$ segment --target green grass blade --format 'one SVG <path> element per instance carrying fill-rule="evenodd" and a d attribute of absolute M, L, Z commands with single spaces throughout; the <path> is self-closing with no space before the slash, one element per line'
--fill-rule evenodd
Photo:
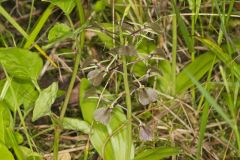
<path fill-rule="evenodd" d="M 196 37 L 196 39 L 197 39 L 203 43 L 204 45 L 208 47 L 211 52 L 215 54 L 218 58 L 219 59 L 231 70 L 232 70 L 232 71 L 238 80 L 240 80 L 240 68 L 238 64 L 230 57 L 232 56 L 229 56 L 230 52 L 229 54 L 225 53 L 221 47 L 212 41 L 205 38 Z"/>
<path fill-rule="evenodd" d="M 51 14 L 54 7 L 54 5 L 50 4 L 44 12 L 40 18 L 37 24 L 29 36 L 26 43 L 25 42 L 24 48 L 26 48 L 26 49 L 30 47 L 34 42 L 37 36 L 45 23 L 48 19 Z"/>
<path fill-rule="evenodd" d="M 200 160 L 202 147 L 204 136 L 206 129 L 206 127 L 208 120 L 209 104 L 206 102 L 204 105 L 203 111 L 202 113 L 200 126 L 199 137 L 197 144 L 197 159 Z"/>
<path fill-rule="evenodd" d="M 184 39 L 185 43 L 187 46 L 190 53 L 193 53 L 194 51 L 194 45 L 190 34 L 185 23 L 184 22 L 180 14 L 178 7 L 176 5 L 175 0 L 172 0 L 172 4 L 174 9 L 174 11 L 177 17 L 178 26 L 179 26 L 181 34 L 182 34 L 182 38 Z"/>
<path fill-rule="evenodd" d="M 186 71 L 185 73 L 192 81 L 196 86 L 201 93 L 206 99 L 208 102 L 218 113 L 229 125 L 230 126 L 234 129 L 235 128 L 233 124 L 231 119 L 229 117 L 221 107 L 222 106 L 219 106 L 215 100 L 202 86 L 190 73 Z"/>

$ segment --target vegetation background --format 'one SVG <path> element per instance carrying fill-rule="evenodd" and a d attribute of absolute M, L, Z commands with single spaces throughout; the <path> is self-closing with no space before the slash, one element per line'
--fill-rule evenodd
<path fill-rule="evenodd" d="M 183 160 L 229 160 L 240 159 L 239 109 L 240 105 L 239 97 L 240 75 L 239 56 L 240 2 L 233 0 L 85 0 L 15 0 L 0 0 L 0 148 L 0 160 L 29 160 L 54 159 L 68 160 L 72 159 L 95 160 L 158 160 L 162 159 Z"/>

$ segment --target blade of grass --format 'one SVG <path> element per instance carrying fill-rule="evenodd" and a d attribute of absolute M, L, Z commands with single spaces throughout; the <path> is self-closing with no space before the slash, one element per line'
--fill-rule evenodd
<path fill-rule="evenodd" d="M 36 38 L 43 26 L 46 22 L 51 14 L 54 7 L 53 3 L 52 5 L 51 3 L 44 12 L 38 21 L 38 22 L 33 30 L 29 36 L 26 43 L 25 42 L 24 48 L 28 49 L 34 42 Z"/>
<path fill-rule="evenodd" d="M 199 160 L 201 159 L 202 143 L 203 145 L 204 136 L 206 129 L 206 127 L 208 120 L 209 104 L 206 102 L 205 101 L 204 107 L 202 113 L 200 124 L 199 137 L 197 144 L 197 159 Z"/>
<path fill-rule="evenodd" d="M 218 113 L 229 125 L 233 130 L 235 134 L 238 148 L 238 155 L 240 155 L 240 135 L 238 129 L 237 121 L 234 119 L 235 120 L 231 120 L 228 114 L 224 112 L 224 110 L 220 107 L 222 106 L 219 106 L 215 100 L 202 86 L 190 73 L 186 71 L 185 73 L 192 81 L 197 87 L 198 89 L 208 102 Z M 234 118 L 233 116 L 232 118 Z"/>
<path fill-rule="evenodd" d="M 238 65 L 231 57 L 231 56 L 223 51 L 221 47 L 220 47 L 215 43 L 212 41 L 205 38 L 196 37 L 197 41 L 198 40 L 208 47 L 211 52 L 215 54 L 218 58 L 219 59 L 231 70 L 232 70 L 232 74 L 233 72 L 234 74 L 239 81 L 240 79 L 240 69 Z"/>
<path fill-rule="evenodd" d="M 175 13 L 177 17 L 177 20 L 179 28 L 186 45 L 187 45 L 189 52 L 192 53 L 194 52 L 194 45 L 192 41 L 192 39 L 186 25 L 183 20 L 180 14 L 178 7 L 177 8 L 175 0 L 172 0 L 172 5 Z"/>
<path fill-rule="evenodd" d="M 23 35 L 23 37 L 27 39 L 28 41 L 29 37 L 29 36 L 23 29 L 15 20 L 15 19 L 10 16 L 4 8 L 0 5 L 0 14 L 2 14 L 8 21 L 10 23 Z M 53 66 L 57 68 L 57 66 L 53 60 L 46 54 L 44 50 L 42 50 L 40 46 L 34 43 L 35 44 L 33 44 L 36 49 L 50 62 Z"/>
<path fill-rule="evenodd" d="M 204 89 L 200 83 L 188 72 L 186 70 L 185 73 L 192 81 L 196 86 L 201 93 L 206 99 L 208 102 L 218 113 L 229 125 L 231 127 L 234 129 L 235 127 L 232 122 L 232 121 L 229 117 L 221 107 L 222 106 L 219 106 L 213 97 L 208 93 L 206 89 Z"/>

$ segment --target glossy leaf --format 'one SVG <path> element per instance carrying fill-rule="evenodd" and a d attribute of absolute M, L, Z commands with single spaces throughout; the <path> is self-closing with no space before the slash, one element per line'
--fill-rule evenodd
<path fill-rule="evenodd" d="M 62 9 L 63 12 L 67 15 L 69 15 L 72 11 L 76 4 L 75 0 L 45 0 L 57 6 Z"/>
<path fill-rule="evenodd" d="M 48 34 L 48 40 L 51 42 L 56 40 L 64 36 L 69 33 L 70 33 L 71 29 L 69 26 L 63 23 L 56 23 L 50 30 Z"/>
<path fill-rule="evenodd" d="M 142 152 L 138 154 L 134 160 L 159 160 L 170 157 L 170 156 L 174 156 L 180 153 L 179 149 L 175 148 L 165 147 L 167 148 L 161 147 L 159 148 L 151 149 L 147 149 Z"/>
<path fill-rule="evenodd" d="M 39 96 L 35 103 L 35 108 L 34 106 L 32 121 L 34 121 L 46 115 L 50 115 L 51 111 L 51 106 L 54 102 L 56 98 L 58 89 L 58 84 L 55 82 L 54 82 L 47 88 L 41 91 Z"/>
<path fill-rule="evenodd" d="M 62 126 L 65 130 L 66 129 L 71 130 L 80 131 L 84 133 L 89 134 L 91 129 L 89 124 L 85 121 L 79 119 L 73 118 L 68 118 L 66 117 L 63 119 Z"/>
<path fill-rule="evenodd" d="M 1 159 L 4 160 L 14 160 L 14 158 L 12 154 L 5 145 L 0 142 L 0 151 Z"/>
<path fill-rule="evenodd" d="M 20 79 L 36 81 L 39 75 L 42 68 L 43 63 L 41 58 L 40 57 L 37 53 L 31 52 L 25 49 L 15 48 L 0 48 L 0 62 L 5 68 L 7 72 L 10 76 L 15 77 Z"/>

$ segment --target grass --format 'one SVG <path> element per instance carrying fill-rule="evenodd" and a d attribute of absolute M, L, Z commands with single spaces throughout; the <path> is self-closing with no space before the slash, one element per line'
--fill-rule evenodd
<path fill-rule="evenodd" d="M 0 154 L 7 159 L 59 159 L 63 156 L 65 159 L 132 160 L 187 159 L 199 160 L 210 159 L 240 159 L 239 106 L 239 87 L 240 75 L 239 56 L 240 42 L 239 38 L 240 16 L 239 2 L 234 0 L 212 1 L 197 0 L 179 1 L 174 0 L 164 1 L 113 1 L 99 0 L 92 2 L 84 2 L 76 0 L 62 1 L 50 0 L 46 2 L 40 1 L 22 1 L 12 2 L 8 1 L 0 2 L 0 116 L 0 133 Z"/>

